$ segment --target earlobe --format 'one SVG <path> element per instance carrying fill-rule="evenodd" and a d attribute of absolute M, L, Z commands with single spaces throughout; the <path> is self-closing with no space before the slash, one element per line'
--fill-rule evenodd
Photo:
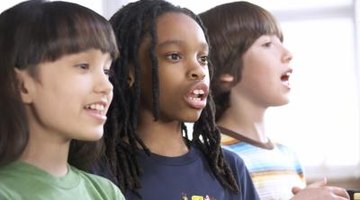
<path fill-rule="evenodd" d="M 15 67 L 15 72 L 17 77 L 18 83 L 18 87 L 23 103 L 28 104 L 32 103 L 33 98 L 32 97 L 32 89 L 33 79 L 28 73 L 26 70 L 20 70 L 16 68 Z"/>
<path fill-rule="evenodd" d="M 135 81 L 134 79 L 134 75 L 133 70 L 130 70 L 128 76 L 128 85 L 130 89 L 133 85 Z"/>
<path fill-rule="evenodd" d="M 233 82 L 234 80 L 234 76 L 231 75 L 226 73 L 227 74 L 222 74 L 219 79 L 222 83 L 228 84 Z"/>
<path fill-rule="evenodd" d="M 219 80 L 220 88 L 221 86 L 222 90 L 227 91 L 231 90 L 231 89 L 234 85 L 234 80 L 235 80 L 234 76 L 231 75 L 226 73 L 227 74 L 224 74 L 220 75 Z"/>

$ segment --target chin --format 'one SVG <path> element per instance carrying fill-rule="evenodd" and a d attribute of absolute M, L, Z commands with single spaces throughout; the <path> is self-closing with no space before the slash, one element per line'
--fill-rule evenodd
<path fill-rule="evenodd" d="M 99 140 L 103 137 L 104 131 L 102 130 L 97 130 L 95 131 L 89 131 L 85 133 L 84 132 L 83 138 L 79 139 L 81 140 L 86 141 L 95 141 Z"/>
<path fill-rule="evenodd" d="M 195 113 L 193 113 L 185 117 L 184 118 L 182 121 L 192 123 L 198 121 L 200 117 L 201 113 L 201 111 Z"/>
<path fill-rule="evenodd" d="M 289 98 L 284 98 L 282 102 L 284 106 L 285 105 L 288 104 L 290 102 Z"/>
<path fill-rule="evenodd" d="M 273 104 L 273 106 L 283 106 L 288 104 L 289 102 L 289 100 L 287 99 L 283 99 Z"/>
<path fill-rule="evenodd" d="M 95 140 L 100 140 L 103 136 L 103 131 L 101 131 L 101 132 L 93 134 L 92 137 L 93 135 L 92 139 Z"/>

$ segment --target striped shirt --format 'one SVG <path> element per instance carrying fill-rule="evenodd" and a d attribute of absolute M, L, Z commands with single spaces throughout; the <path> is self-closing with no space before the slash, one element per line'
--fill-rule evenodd
<path fill-rule="evenodd" d="M 255 141 L 240 135 L 237 139 L 230 137 L 223 137 L 222 142 L 223 147 L 237 153 L 244 161 L 249 171 L 255 186 L 259 195 L 261 200 L 289 200 L 293 195 L 291 191 L 292 187 L 297 186 L 303 188 L 306 184 L 303 173 L 303 169 L 295 153 L 289 148 L 281 144 L 269 142 L 265 144 Z M 237 140 L 240 136 L 241 140 Z"/>

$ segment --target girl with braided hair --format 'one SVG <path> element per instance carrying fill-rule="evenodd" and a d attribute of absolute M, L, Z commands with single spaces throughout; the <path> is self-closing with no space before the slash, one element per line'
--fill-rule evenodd
<path fill-rule="evenodd" d="M 121 58 L 115 61 L 112 67 L 115 73 L 113 81 L 114 87 L 114 99 L 108 115 L 108 120 L 105 126 L 106 155 L 95 169 L 95 173 L 103 175 L 111 179 L 120 186 L 128 200 L 141 198 L 146 199 L 215 199 L 219 200 L 242 199 L 259 199 L 241 158 L 232 152 L 221 149 L 220 142 L 220 133 L 215 124 L 214 117 L 214 106 L 209 89 L 209 85 L 211 73 L 208 67 L 208 61 L 209 47 L 202 23 L 194 13 L 186 9 L 175 6 L 163 0 L 141 0 L 136 2 L 128 4 L 119 10 L 111 17 L 110 21 L 114 29 L 119 47 Z M 184 122 L 194 122 L 192 138 L 187 134 Z"/>

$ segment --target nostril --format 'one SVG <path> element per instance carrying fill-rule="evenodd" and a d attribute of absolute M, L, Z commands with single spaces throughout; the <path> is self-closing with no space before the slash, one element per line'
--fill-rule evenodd
<path fill-rule="evenodd" d="M 190 76 L 194 79 L 198 79 L 199 76 L 196 74 L 194 73 Z"/>
<path fill-rule="evenodd" d="M 191 73 L 191 78 L 194 80 L 203 80 L 205 78 L 205 74 L 199 74 L 193 73 L 192 75 Z"/>
<path fill-rule="evenodd" d="M 196 70 L 192 70 L 188 72 L 188 75 L 187 75 L 189 79 L 194 80 L 201 80 L 205 79 L 206 75 L 206 74 L 203 70 L 197 69 Z"/>

